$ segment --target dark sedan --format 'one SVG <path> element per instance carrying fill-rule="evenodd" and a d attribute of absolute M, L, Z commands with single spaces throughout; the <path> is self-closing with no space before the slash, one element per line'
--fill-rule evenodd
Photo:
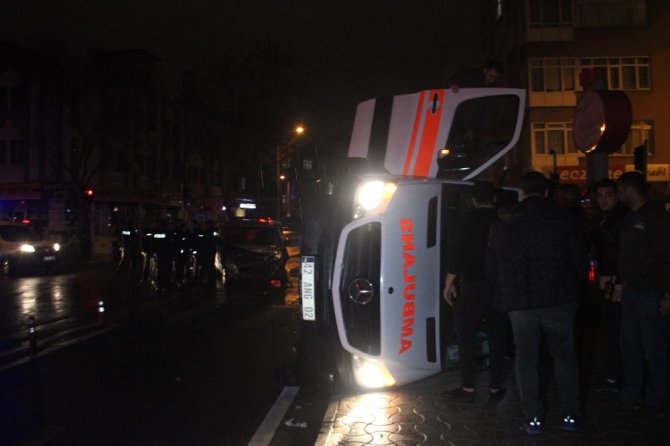
<path fill-rule="evenodd" d="M 218 247 L 215 264 L 224 282 L 228 285 L 243 283 L 250 286 L 268 289 L 283 290 L 288 282 L 285 266 L 288 256 L 285 242 L 283 238 L 281 225 L 271 222 L 249 221 L 234 221 L 226 223 L 221 232 L 221 241 Z"/>

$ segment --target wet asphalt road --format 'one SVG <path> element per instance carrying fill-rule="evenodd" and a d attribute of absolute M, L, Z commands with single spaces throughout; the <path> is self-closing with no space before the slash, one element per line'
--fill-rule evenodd
<path fill-rule="evenodd" d="M 5 370 L 0 372 L 0 445 L 14 445 L 27 440 L 32 444 L 109 445 L 228 445 L 247 444 L 285 384 L 299 384 L 295 369 L 300 323 L 296 278 L 284 298 L 238 290 L 194 288 L 164 296 L 149 296 L 141 286 L 117 277 L 108 269 L 91 268 L 75 274 L 0 279 L 0 289 L 5 298 L 0 307 Z M 310 444 L 328 396 L 320 394 L 297 398 L 306 406 L 314 406 L 310 428 L 302 430 L 295 444 Z M 39 315 L 39 335 L 37 352 L 30 355 L 24 326 L 27 313 Z M 104 321 L 98 320 L 97 303 L 102 297 L 107 308 Z M 13 350 L 23 354 L 6 355 Z"/>

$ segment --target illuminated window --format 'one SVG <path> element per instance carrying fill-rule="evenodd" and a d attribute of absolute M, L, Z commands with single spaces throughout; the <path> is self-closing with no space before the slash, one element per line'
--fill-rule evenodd
<path fill-rule="evenodd" d="M 534 92 L 550 92 L 571 91 L 575 91 L 575 75 L 576 71 L 574 58 L 549 58 L 547 59 L 531 59 L 529 62 L 530 68 L 531 90 Z"/>
<path fill-rule="evenodd" d="M 606 74 L 606 85 L 608 89 L 619 90 L 648 90 L 651 88 L 650 71 L 650 61 L 649 57 L 643 56 L 629 57 L 585 58 L 580 59 L 581 68 L 594 68 L 599 67 L 603 69 Z"/>
<path fill-rule="evenodd" d="M 650 58 L 646 56 L 631 56 L 629 57 L 585 57 L 577 59 L 571 58 L 546 58 L 529 60 L 530 80 L 531 92 L 536 93 L 567 92 L 574 92 L 578 87 L 577 79 L 580 72 L 585 69 L 596 68 L 601 68 L 605 74 L 606 88 L 614 90 L 651 90 L 650 67 Z"/>
<path fill-rule="evenodd" d="M 551 155 L 552 151 L 558 154 L 576 154 L 577 150 L 574 144 L 574 140 L 572 130 L 572 122 L 545 123 L 537 122 L 532 124 L 532 139 L 533 153 L 537 155 Z"/>
<path fill-rule="evenodd" d="M 612 156 L 632 156 L 635 147 L 642 145 L 646 141 L 648 141 L 648 152 L 653 155 L 654 151 L 653 136 L 653 122 L 648 120 L 641 120 L 639 121 L 634 121 L 631 125 L 630 132 L 626 141 L 620 150 L 612 154 Z"/>

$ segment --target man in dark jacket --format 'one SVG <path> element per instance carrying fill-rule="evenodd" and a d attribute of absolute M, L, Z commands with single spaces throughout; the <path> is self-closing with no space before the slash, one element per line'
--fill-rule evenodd
<path fill-rule="evenodd" d="M 485 326 L 489 347 L 489 393 L 491 398 L 500 398 L 504 393 L 502 386 L 505 354 L 508 330 L 508 319 L 506 314 L 493 308 L 494 287 L 492 282 L 485 276 L 484 265 L 490 227 L 497 218 L 497 210 L 495 206 L 495 188 L 492 183 L 485 181 L 477 181 L 473 188 L 473 209 L 465 213 L 453 247 L 446 260 L 447 274 L 443 291 L 443 297 L 448 304 L 454 307 L 455 326 L 458 337 L 459 363 L 461 374 L 461 387 L 445 392 L 445 396 L 473 398 L 475 394 L 475 365 L 478 343 L 477 334 Z"/>
<path fill-rule="evenodd" d="M 561 394 L 564 430 L 576 431 L 580 410 L 578 399 L 579 387 L 579 376 L 573 336 L 576 311 L 581 282 L 586 279 L 588 265 L 585 245 L 571 215 L 547 199 L 548 181 L 540 172 L 528 172 L 522 179 L 521 201 L 506 216 L 506 220 L 494 223 L 490 232 L 487 262 L 487 273 L 497 286 L 497 297 L 502 308 L 508 312 L 513 329 L 516 351 L 516 379 L 526 421 L 525 428 L 529 434 L 541 434 L 544 421 L 544 409 L 539 397 L 538 374 L 538 357 L 540 341 L 543 334 L 554 363 L 555 374 Z"/>
<path fill-rule="evenodd" d="M 632 210 L 624 221 L 621 230 L 618 269 L 623 285 L 621 331 L 620 341 L 623 369 L 623 386 L 621 390 L 622 402 L 631 405 L 638 405 L 644 393 L 644 409 L 654 413 L 661 413 L 668 400 L 668 326 L 670 319 L 670 214 L 647 198 L 647 184 L 643 175 L 637 172 L 627 172 L 618 179 L 619 199 Z M 643 357 L 648 365 L 648 372 L 643 392 L 645 363 Z"/>
<path fill-rule="evenodd" d="M 595 184 L 596 200 L 599 213 L 595 226 L 590 234 L 592 257 L 596 262 L 599 282 L 597 291 L 598 305 L 601 313 L 603 333 L 603 349 L 602 354 L 606 364 L 605 385 L 616 388 L 620 385 L 621 377 L 621 358 L 619 345 L 621 314 L 621 307 L 620 303 L 621 289 L 617 265 L 619 252 L 619 241 L 622 224 L 627 213 L 626 208 L 619 203 L 617 196 L 617 183 L 613 180 L 606 178 Z"/>

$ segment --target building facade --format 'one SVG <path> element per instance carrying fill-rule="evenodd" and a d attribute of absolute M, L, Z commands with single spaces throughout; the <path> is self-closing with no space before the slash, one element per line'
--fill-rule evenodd
<path fill-rule="evenodd" d="M 223 147 L 225 128 L 198 102 L 192 74 L 186 73 L 180 94 L 170 96 L 161 90 L 158 79 L 159 59 L 145 50 L 105 51 L 73 57 L 65 51 L 37 54 L 6 43 L 0 43 L 0 197 L 0 220 L 28 221 L 41 228 L 47 236 L 65 240 L 76 234 L 89 232 L 92 255 L 111 256 L 120 227 L 131 221 L 139 225 L 162 219 L 222 219 L 226 173 L 232 166 L 226 165 Z"/>
<path fill-rule="evenodd" d="M 596 67 L 602 76 L 595 85 L 601 89 L 620 90 L 626 93 L 632 104 L 632 123 L 628 138 L 623 146 L 609 156 L 609 173 L 615 178 L 626 170 L 633 170 L 633 149 L 646 143 L 648 150 L 648 180 L 667 190 L 670 177 L 670 116 L 666 108 L 670 100 L 670 31 L 670 3 L 662 0 L 483 0 L 484 28 L 488 34 L 488 55 L 501 61 L 505 66 L 506 81 L 512 86 L 527 88 L 529 95 L 526 135 L 517 149 L 516 160 L 526 168 L 538 170 L 548 175 L 555 174 L 561 182 L 587 183 L 587 161 L 585 155 L 576 149 L 572 132 L 574 110 L 580 94 L 589 85 L 584 85 L 585 75 Z"/>

